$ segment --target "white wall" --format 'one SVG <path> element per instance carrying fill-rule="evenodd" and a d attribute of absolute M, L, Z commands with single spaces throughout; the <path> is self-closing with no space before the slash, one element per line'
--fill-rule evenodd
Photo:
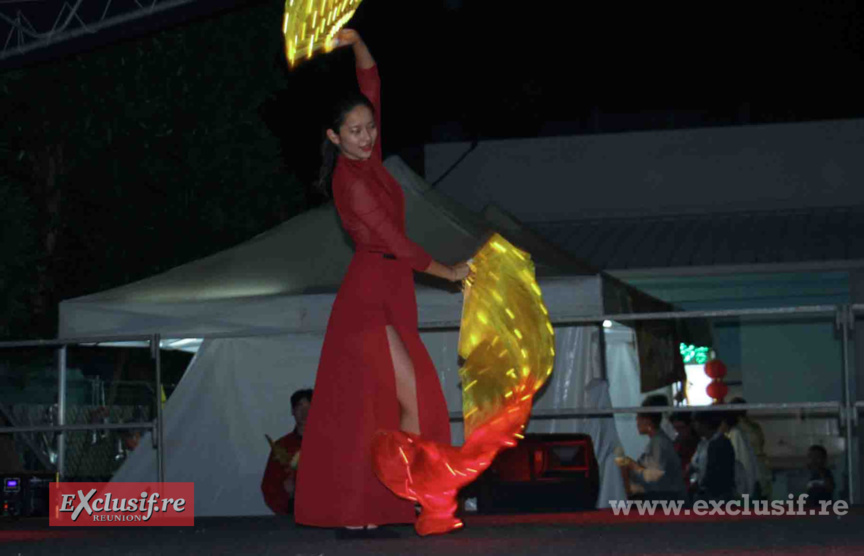
<path fill-rule="evenodd" d="M 841 344 L 835 333 L 834 322 L 772 322 L 763 324 L 747 324 L 741 328 L 742 372 L 744 379 L 744 394 L 747 399 L 765 403 L 842 401 L 842 371 Z"/>
<path fill-rule="evenodd" d="M 492 202 L 526 222 L 564 220 L 604 216 L 624 216 L 839 206 L 864 204 L 864 120 L 840 121 L 559 137 L 484 141 L 437 186 L 439 190 L 474 210 L 480 210 Z M 426 179 L 433 183 L 468 149 L 467 143 L 427 145 L 425 152 Z"/>

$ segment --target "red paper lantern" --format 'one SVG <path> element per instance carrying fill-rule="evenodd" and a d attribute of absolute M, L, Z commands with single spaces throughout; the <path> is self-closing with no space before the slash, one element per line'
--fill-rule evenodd
<path fill-rule="evenodd" d="M 727 369 L 725 365 L 722 361 L 718 359 L 714 359 L 706 363 L 704 367 L 704 371 L 707 376 L 713 379 L 720 379 L 726 376 L 727 372 Z"/>
<path fill-rule="evenodd" d="M 713 399 L 718 402 L 722 402 L 723 398 L 728 394 L 728 387 L 724 382 L 717 380 L 713 380 L 706 388 L 706 393 Z"/>

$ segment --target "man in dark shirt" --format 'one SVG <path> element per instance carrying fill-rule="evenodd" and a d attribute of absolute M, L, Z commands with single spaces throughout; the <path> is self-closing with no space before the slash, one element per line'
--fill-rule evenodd
<path fill-rule="evenodd" d="M 702 439 L 693 458 L 690 470 L 691 478 L 691 495 L 694 500 L 729 500 L 735 497 L 735 453 L 731 443 L 720 430 L 720 425 L 723 415 L 718 412 L 710 412 L 696 412 L 694 419 L 694 426 L 697 432 Z"/>
<path fill-rule="evenodd" d="M 271 451 L 262 482 L 261 487 L 265 502 L 274 513 L 281 515 L 293 513 L 296 470 L 299 463 L 302 436 L 312 397 L 312 390 L 297 390 L 291 397 L 292 413 L 296 423 L 294 431 L 271 443 Z"/>

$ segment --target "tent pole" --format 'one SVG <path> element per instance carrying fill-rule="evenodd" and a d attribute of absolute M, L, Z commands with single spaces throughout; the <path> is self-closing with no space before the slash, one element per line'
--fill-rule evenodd
<path fill-rule="evenodd" d="M 62 345 L 57 351 L 58 379 L 58 403 L 57 424 L 61 426 L 65 425 L 66 417 L 67 377 L 67 345 Z M 65 467 L 65 446 L 66 434 L 61 430 L 57 437 L 57 458 L 56 469 L 58 481 L 64 477 Z"/>
<path fill-rule="evenodd" d="M 165 480 L 165 460 L 164 437 L 164 422 L 162 398 L 161 355 L 160 344 L 160 334 L 153 334 L 151 341 L 152 356 L 155 360 L 156 390 L 155 396 L 156 402 L 156 432 L 157 472 L 157 481 L 162 484 Z"/>
<path fill-rule="evenodd" d="M 857 422 L 857 417 L 851 381 L 849 347 L 850 325 L 850 319 L 854 319 L 854 314 L 851 308 L 844 306 L 837 306 L 837 321 L 841 338 L 843 374 L 843 393 L 845 433 L 848 500 L 850 505 L 855 503 L 855 496 L 854 489 L 856 485 L 853 474 L 856 472 L 853 445 L 853 428 Z"/>
<path fill-rule="evenodd" d="M 608 371 L 607 354 L 606 352 L 607 346 L 605 334 L 605 328 L 601 322 L 598 326 L 599 334 L 599 352 L 602 377 L 602 380 L 608 382 Z"/>

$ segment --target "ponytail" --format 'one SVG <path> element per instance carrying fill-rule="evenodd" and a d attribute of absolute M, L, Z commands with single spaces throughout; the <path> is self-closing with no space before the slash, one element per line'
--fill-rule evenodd
<path fill-rule="evenodd" d="M 317 190 L 328 198 L 332 197 L 332 179 L 339 153 L 339 147 L 328 138 L 325 131 L 320 150 L 322 161 L 319 171 L 319 175 L 315 185 Z M 350 95 L 333 105 L 331 114 L 326 129 L 332 130 L 337 134 L 345 122 L 345 118 L 349 112 L 358 106 L 367 106 L 374 114 L 374 106 L 367 97 L 359 93 L 355 93 Z"/>
<path fill-rule="evenodd" d="M 338 148 L 325 134 L 320 149 L 322 161 L 319 171 L 318 179 L 315 184 L 316 189 L 327 198 L 332 197 L 332 178 L 339 152 Z"/>

